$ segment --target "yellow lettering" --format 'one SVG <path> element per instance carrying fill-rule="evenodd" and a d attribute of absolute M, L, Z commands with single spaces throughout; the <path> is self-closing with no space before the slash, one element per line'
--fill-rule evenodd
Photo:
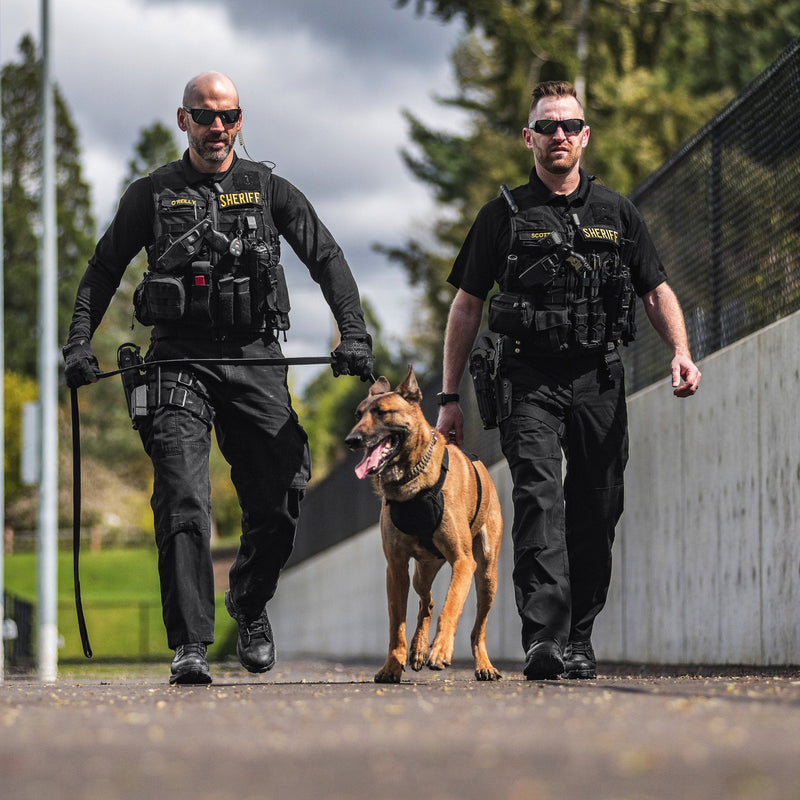
<path fill-rule="evenodd" d="M 530 239 L 542 239 L 546 238 L 550 236 L 550 232 L 543 231 L 541 232 L 530 232 Z"/>
<path fill-rule="evenodd" d="M 195 206 L 197 202 L 193 199 L 187 198 L 176 198 L 171 201 L 171 206 L 190 205 Z"/>
<path fill-rule="evenodd" d="M 247 205 L 256 205 L 260 204 L 261 198 L 260 192 L 251 191 L 249 192 L 239 192 L 224 194 L 219 196 L 219 204 L 220 208 L 227 208 L 232 206 Z"/>
<path fill-rule="evenodd" d="M 596 239 L 610 241 L 616 244 L 618 243 L 619 233 L 615 230 L 598 227 L 584 227 L 582 230 L 584 237 L 588 239 Z"/>

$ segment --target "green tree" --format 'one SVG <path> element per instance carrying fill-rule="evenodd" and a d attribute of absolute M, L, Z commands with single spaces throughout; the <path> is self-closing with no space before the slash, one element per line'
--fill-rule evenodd
<path fill-rule="evenodd" d="M 181 153 L 173 135 L 172 130 L 159 121 L 155 121 L 148 127 L 141 129 L 138 141 L 134 147 L 134 157 L 128 161 L 128 172 L 122 183 L 121 191 L 136 179 L 144 176 L 160 166 L 180 158 Z"/>
<path fill-rule="evenodd" d="M 481 205 L 498 193 L 500 183 L 514 185 L 525 181 L 532 165 L 529 152 L 520 144 L 521 129 L 527 120 L 530 90 L 538 80 L 568 79 L 583 87 L 586 117 L 594 132 L 584 160 L 585 169 L 613 188 L 626 194 L 646 177 L 768 64 L 800 31 L 800 7 L 787 0 L 678 0 L 658 4 L 645 0 L 407 0 L 395 0 L 396 7 L 413 6 L 419 15 L 428 13 L 445 21 L 459 19 L 467 32 L 451 57 L 457 93 L 438 102 L 464 110 L 469 124 L 457 134 L 433 130 L 408 112 L 410 147 L 401 154 L 414 177 L 427 184 L 444 211 L 424 236 L 384 251 L 404 267 L 420 293 L 422 324 L 415 344 L 431 365 L 440 363 L 442 334 L 452 292 L 445 280 L 455 255 Z"/>
<path fill-rule="evenodd" d="M 25 404 L 35 402 L 37 398 L 37 385 L 32 379 L 6 370 L 4 378 L 4 458 L 5 498 L 7 503 L 16 501 L 25 491 L 22 483 L 21 472 L 22 432 L 22 409 Z"/>
<path fill-rule="evenodd" d="M 41 169 L 40 101 L 40 60 L 31 36 L 24 36 L 19 45 L 19 61 L 6 64 L 2 70 L 3 150 L 3 201 L 6 344 L 5 359 L 7 368 L 20 374 L 35 377 L 37 368 L 39 209 Z M 82 176 L 78 133 L 60 89 L 54 86 L 56 172 L 59 341 L 65 340 L 78 280 L 93 246 L 95 227 L 91 212 L 89 187 Z"/>

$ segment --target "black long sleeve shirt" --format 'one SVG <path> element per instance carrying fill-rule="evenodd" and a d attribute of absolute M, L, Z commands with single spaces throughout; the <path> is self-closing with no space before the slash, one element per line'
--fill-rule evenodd
<path fill-rule="evenodd" d="M 268 183 L 270 210 L 278 230 L 308 269 L 312 279 L 320 285 L 323 295 L 333 314 L 342 337 L 363 335 L 366 331 L 358 289 L 342 251 L 305 196 L 287 180 L 273 173 Z M 152 184 L 149 176 L 133 181 L 121 198 L 115 216 L 98 243 L 79 284 L 68 340 L 90 339 L 101 322 L 129 264 L 142 249 L 152 246 L 155 210 Z M 182 159 L 182 168 L 188 185 L 212 183 L 221 179 L 221 175 L 200 173 L 192 167 L 187 150 Z M 238 160 L 235 155 L 232 170 Z"/>

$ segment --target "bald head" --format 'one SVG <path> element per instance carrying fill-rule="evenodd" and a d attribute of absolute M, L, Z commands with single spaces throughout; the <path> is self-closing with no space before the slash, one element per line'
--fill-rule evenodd
<path fill-rule="evenodd" d="M 193 165 L 198 171 L 206 173 L 223 172 L 229 168 L 234 158 L 233 150 L 237 133 L 241 129 L 242 121 L 238 92 L 231 79 L 221 73 L 209 71 L 192 78 L 185 87 L 182 106 L 177 110 L 177 123 L 179 128 L 187 133 L 189 145 L 189 156 Z M 209 114 L 204 112 L 227 112 L 224 118 L 218 113 Z"/>
<path fill-rule="evenodd" d="M 183 106 L 194 107 L 204 98 L 223 95 L 227 98 L 235 98 L 234 107 L 239 105 L 238 92 L 232 80 L 224 74 L 213 71 L 206 71 L 192 78 L 186 85 L 183 96 Z"/>

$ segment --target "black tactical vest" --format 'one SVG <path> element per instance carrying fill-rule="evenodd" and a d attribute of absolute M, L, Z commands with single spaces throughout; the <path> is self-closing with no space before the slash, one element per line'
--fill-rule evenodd
<path fill-rule="evenodd" d="M 542 205 L 531 205 L 533 198 L 527 185 L 515 190 L 511 219 L 511 239 L 505 272 L 499 277 L 501 291 L 490 300 L 489 322 L 492 330 L 512 337 L 528 352 L 547 354 L 606 349 L 608 343 L 627 343 L 634 338 L 635 297 L 625 256 L 619 195 L 602 187 L 592 185 L 586 204 L 577 207 Z"/>
<path fill-rule="evenodd" d="M 134 304 L 137 319 L 144 325 L 161 324 L 173 329 L 188 326 L 212 330 L 220 338 L 234 334 L 286 331 L 289 327 L 289 302 L 280 257 L 279 236 L 268 205 L 268 186 L 272 170 L 260 164 L 237 159 L 226 175 L 218 183 L 187 186 L 181 162 L 172 162 L 151 173 L 155 205 L 153 245 L 148 249 L 149 271 L 135 291 Z"/>

